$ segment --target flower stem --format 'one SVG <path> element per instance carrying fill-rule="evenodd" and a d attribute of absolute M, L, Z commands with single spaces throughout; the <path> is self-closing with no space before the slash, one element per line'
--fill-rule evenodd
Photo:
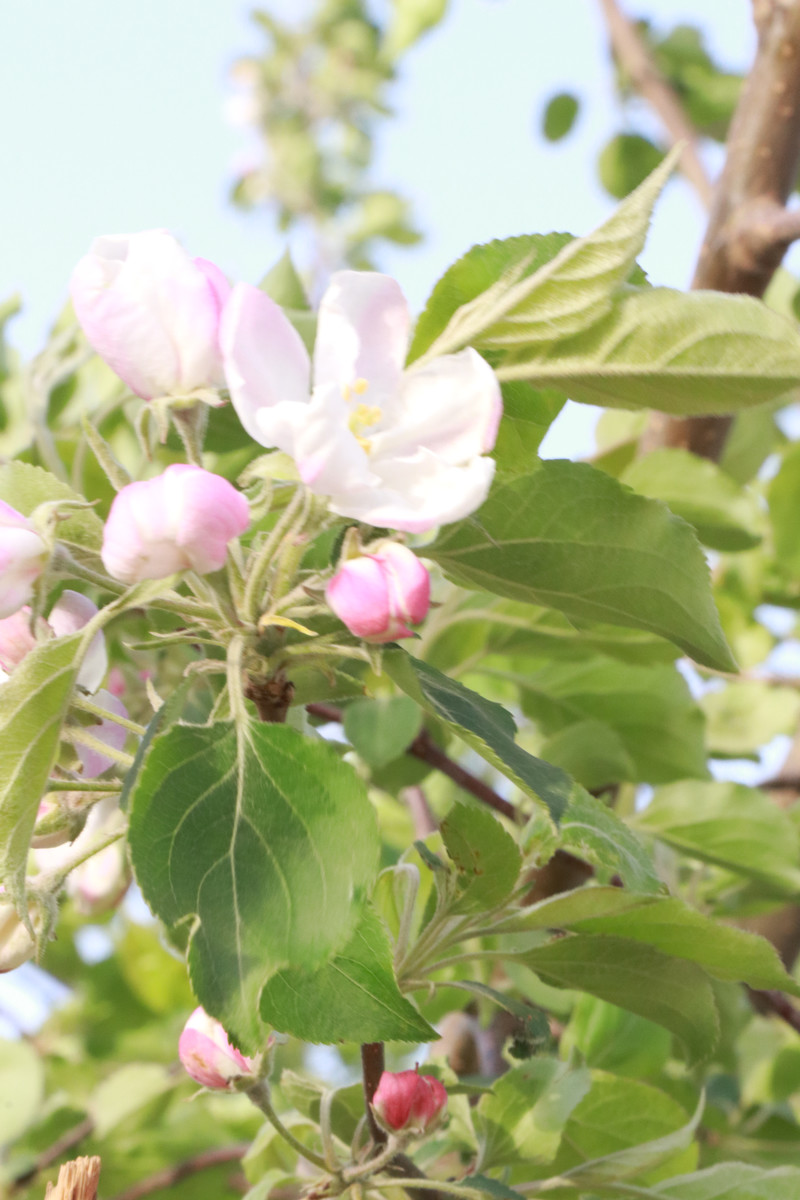
<path fill-rule="evenodd" d="M 329 1171 L 328 1166 L 324 1158 L 298 1140 L 287 1128 L 282 1122 L 272 1106 L 268 1084 L 263 1080 L 259 1080 L 244 1092 L 254 1105 L 266 1116 L 277 1132 L 298 1154 L 324 1171 Z"/>
<path fill-rule="evenodd" d="M 103 720 L 109 720 L 142 738 L 146 731 L 145 727 L 138 723 L 103 707 L 82 696 L 74 696 L 71 702 L 72 706 L 97 717 Z"/>

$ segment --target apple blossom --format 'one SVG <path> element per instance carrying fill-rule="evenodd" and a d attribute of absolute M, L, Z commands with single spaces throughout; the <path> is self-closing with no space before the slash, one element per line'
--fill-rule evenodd
<path fill-rule="evenodd" d="M 367 641 L 378 643 L 414 635 L 407 624 L 417 624 L 424 620 L 430 606 L 430 576 L 420 560 L 406 547 L 397 543 L 387 543 L 378 552 L 346 560 L 326 586 L 326 599 L 331 608 L 353 634 Z"/>
<path fill-rule="evenodd" d="M 231 1045 L 221 1024 L 207 1014 L 202 1007 L 197 1007 L 188 1019 L 180 1036 L 178 1050 L 180 1061 L 188 1073 L 196 1082 L 213 1089 L 229 1089 L 233 1079 L 252 1073 L 253 1062 Z"/>
<path fill-rule="evenodd" d="M 43 570 L 48 558 L 48 552 L 43 540 L 35 530 L 32 522 L 7 503 L 0 499 L 0 618 L 9 617 L 31 598 L 34 583 Z"/>
<path fill-rule="evenodd" d="M 126 583 L 162 578 L 185 569 L 193 569 L 203 574 L 219 570 L 226 561 L 228 542 L 245 531 L 249 523 L 249 507 L 246 498 L 226 480 L 199 467 L 185 464 L 173 464 L 154 479 L 127 484 L 115 497 L 105 526 L 102 553 L 103 562 L 111 575 Z"/>
<path fill-rule="evenodd" d="M 0 681 L 8 675 L 38 643 L 50 636 L 63 636 L 76 632 L 85 626 L 98 611 L 97 606 L 88 597 L 67 588 L 62 594 L 46 620 L 39 618 L 36 623 L 36 634 L 31 630 L 31 609 L 26 605 L 11 615 L 0 620 Z M 107 654 L 103 634 L 99 630 L 90 643 L 80 668 L 77 679 L 79 686 L 90 692 L 97 691 L 107 671 Z"/>
<path fill-rule="evenodd" d="M 95 739 L 113 750 L 122 751 L 128 736 L 128 731 L 110 716 L 98 720 L 96 724 L 89 725 L 85 728 Z M 83 778 L 91 779 L 103 773 L 115 763 L 116 759 L 86 745 L 78 743 L 76 749 L 82 765 Z M 123 702 L 106 689 L 101 689 L 94 695 L 94 704 L 112 714 L 127 718 L 128 712 Z"/>
<path fill-rule="evenodd" d="M 96 239 L 87 255 L 77 264 L 71 279 L 71 293 L 76 315 L 92 347 L 134 392 L 145 399 L 168 395 L 185 395 L 197 389 L 220 387 L 224 382 L 218 342 L 219 317 L 231 287 L 218 267 L 203 259 L 193 259 L 166 230 L 151 230 L 132 235 L 106 236 Z"/>
<path fill-rule="evenodd" d="M 378 1120 L 384 1128 L 391 1132 L 423 1133 L 435 1126 L 441 1118 L 447 1105 L 447 1091 L 435 1077 L 419 1074 L 415 1069 L 396 1073 L 383 1072 L 372 1101 L 372 1107 Z"/>
<path fill-rule="evenodd" d="M 314 388 L 310 391 L 311 363 L 301 339 L 278 305 L 257 288 L 241 283 L 234 288 L 223 313 L 220 335 L 230 395 L 243 426 L 257 442 L 292 455 L 304 483 L 313 491 L 329 497 L 332 511 L 377 526 L 419 533 L 467 516 L 484 501 L 494 474 L 494 461 L 484 455 L 493 448 L 502 408 L 500 387 L 490 366 L 471 348 L 404 371 L 411 315 L 397 282 L 378 273 L 343 271 L 335 274 L 320 306 L 314 357 Z"/>

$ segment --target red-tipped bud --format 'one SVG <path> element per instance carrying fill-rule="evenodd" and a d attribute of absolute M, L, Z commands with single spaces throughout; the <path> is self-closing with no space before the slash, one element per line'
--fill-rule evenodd
<path fill-rule="evenodd" d="M 229 1089 L 233 1080 L 252 1072 L 253 1062 L 231 1045 L 221 1024 L 207 1014 L 202 1007 L 197 1007 L 190 1016 L 179 1039 L 178 1053 L 182 1064 L 190 1076 L 203 1086 L 214 1089 Z"/>
<path fill-rule="evenodd" d="M 447 1092 L 443 1085 L 434 1077 L 419 1074 L 414 1069 L 397 1073 L 383 1072 L 372 1102 L 374 1112 L 381 1125 L 390 1132 L 425 1133 L 435 1127 L 444 1114 L 447 1103 Z"/>

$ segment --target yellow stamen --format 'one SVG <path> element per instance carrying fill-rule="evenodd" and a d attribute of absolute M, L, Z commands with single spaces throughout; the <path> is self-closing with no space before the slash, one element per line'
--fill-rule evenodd
<path fill-rule="evenodd" d="M 342 384 L 341 391 L 343 397 L 345 401 L 350 401 L 352 394 L 350 386 L 346 384 Z"/>
<path fill-rule="evenodd" d="M 358 395 L 363 395 L 369 389 L 369 383 L 364 377 L 357 377 L 353 384 L 353 391 Z"/>

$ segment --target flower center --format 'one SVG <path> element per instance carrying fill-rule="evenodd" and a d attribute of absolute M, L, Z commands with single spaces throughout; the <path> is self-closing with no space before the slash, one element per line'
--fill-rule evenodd
<path fill-rule="evenodd" d="M 371 442 L 366 432 L 380 422 L 382 415 L 382 409 L 377 405 L 370 405 L 362 402 L 355 404 L 348 419 L 348 427 L 364 451 L 369 454 L 371 447 Z M 346 384 L 342 385 L 342 395 L 347 402 L 353 402 L 369 390 L 369 382 L 360 376 L 350 385 Z"/>

